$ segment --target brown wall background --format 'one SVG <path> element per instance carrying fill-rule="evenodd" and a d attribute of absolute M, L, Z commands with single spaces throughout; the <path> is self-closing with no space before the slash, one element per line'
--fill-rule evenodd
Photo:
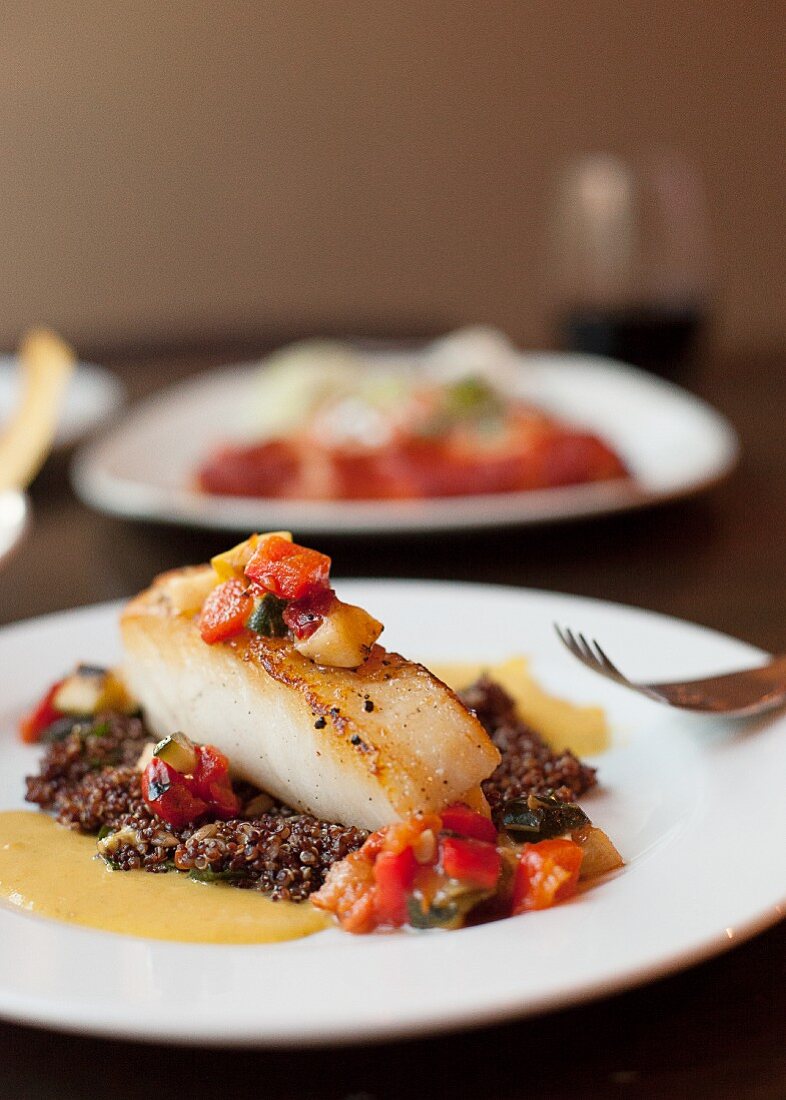
<path fill-rule="evenodd" d="M 714 339 L 726 348 L 772 345 L 784 338 L 783 83 L 784 6 L 763 0 L 599 0 L 585 3 L 554 0 L 389 0 L 208 2 L 19 0 L 2 5 L 0 41 L 0 343 L 10 346 L 23 326 L 45 319 L 86 347 L 284 331 L 420 331 L 480 320 L 499 324 L 523 344 L 548 339 L 543 292 L 543 216 L 554 172 L 566 156 L 597 148 L 622 153 L 663 142 L 691 155 L 704 172 L 714 230 L 714 273 L 718 299 Z"/>

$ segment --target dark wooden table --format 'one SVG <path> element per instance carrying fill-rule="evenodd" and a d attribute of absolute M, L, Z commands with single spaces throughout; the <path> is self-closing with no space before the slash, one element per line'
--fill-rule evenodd
<path fill-rule="evenodd" d="M 471 1033 L 377 1047 L 292 1053 L 163 1050 L 0 1024 L 0 1097 L 218 1097 L 260 1095 L 267 1099 L 371 1100 L 421 1097 L 704 1097 L 785 1098 L 786 1090 L 786 925 L 782 924 L 719 958 L 646 987 L 570 1011 Z M 700 622 L 772 650 L 786 650 L 786 428 L 786 359 L 760 355 L 700 364 L 690 386 L 730 416 L 743 438 L 743 460 L 732 480 L 701 498 L 645 512 L 563 526 L 489 534 L 382 540 L 320 539 L 335 560 L 337 574 L 469 579 L 538 587 L 621 601 Z M 162 569 L 205 558 L 227 543 L 221 535 L 123 522 L 92 513 L 75 500 L 68 483 L 67 456 L 55 456 L 34 484 L 35 526 L 26 545 L 0 574 L 0 622 L 131 594 Z M 116 358 L 113 363 L 137 397 L 164 382 L 237 356 L 235 349 L 221 353 Z M 755 853 L 729 851 L 730 871 L 736 858 L 755 858 Z"/>

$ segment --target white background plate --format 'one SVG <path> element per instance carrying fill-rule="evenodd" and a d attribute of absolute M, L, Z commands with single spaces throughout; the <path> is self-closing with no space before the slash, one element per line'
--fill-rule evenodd
<path fill-rule="evenodd" d="M 79 363 L 69 384 L 56 435 L 56 446 L 70 445 L 100 425 L 125 400 L 125 388 L 116 376 L 105 368 L 90 364 Z M 19 391 L 19 379 L 16 359 L 9 356 L 0 356 L 0 427 L 11 414 L 17 403 Z"/>
<path fill-rule="evenodd" d="M 26 531 L 30 520 L 30 508 L 27 496 L 19 490 L 14 489 L 0 492 L 0 565 L 11 554 L 18 545 Z"/>
<path fill-rule="evenodd" d="M 121 423 L 80 453 L 74 467 L 74 485 L 85 502 L 113 514 L 236 531 L 284 528 L 302 533 L 359 533 L 474 528 L 513 523 L 537 523 L 623 510 L 695 493 L 718 481 L 732 469 L 737 457 L 737 437 L 726 420 L 700 400 L 677 387 L 628 366 L 598 357 L 546 353 L 521 355 L 517 389 L 522 396 L 568 420 L 600 434 L 618 450 L 634 473 L 635 484 L 621 482 L 559 488 L 542 491 L 405 502 L 305 502 L 207 496 L 191 489 L 196 468 L 214 447 L 234 437 L 258 367 L 249 365 L 209 372 L 150 397 L 130 412 Z"/>
<path fill-rule="evenodd" d="M 12 1019 L 76 1031 L 188 1043 L 296 1045 L 423 1034 L 538 1012 L 607 994 L 673 971 L 727 948 L 779 919 L 786 896 L 786 800 L 756 794 L 757 777 L 785 774 L 786 721 L 782 715 L 746 725 L 679 715 L 592 675 L 559 647 L 551 627 L 554 620 L 597 636 L 630 674 L 660 678 L 706 674 L 759 661 L 763 654 L 744 644 L 701 628 L 634 609 L 570 597 L 493 587 L 393 582 L 346 582 L 337 586 L 343 596 L 367 607 L 386 622 L 388 646 L 425 659 L 496 659 L 516 653 L 532 654 L 535 672 L 549 688 L 576 701 L 599 701 L 606 707 L 614 732 L 614 747 L 598 759 L 603 787 L 582 801 L 590 814 L 616 841 L 628 864 L 618 875 L 556 909 L 457 932 L 352 937 L 333 930 L 293 943 L 264 946 L 205 946 L 154 942 L 66 926 L 0 906 L 0 1014 Z M 17 742 L 14 721 L 48 683 L 80 659 L 110 661 L 118 656 L 115 606 L 103 606 L 20 624 L 0 631 L 0 807 L 21 807 L 22 776 L 33 767 L 36 751 Z"/>

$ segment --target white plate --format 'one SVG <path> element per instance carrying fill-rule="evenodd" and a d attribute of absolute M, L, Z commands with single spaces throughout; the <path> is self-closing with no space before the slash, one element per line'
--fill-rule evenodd
<path fill-rule="evenodd" d="M 547 686 L 572 700 L 599 701 L 607 708 L 614 732 L 614 747 L 598 759 L 603 788 L 582 800 L 592 817 L 614 837 L 628 864 L 619 874 L 561 907 L 463 931 L 355 937 L 331 930 L 304 940 L 269 946 L 203 946 L 148 941 L 72 927 L 0 907 L 0 1014 L 10 1019 L 75 1031 L 186 1043 L 293 1045 L 413 1036 L 535 1013 L 602 996 L 674 971 L 728 948 L 779 919 L 786 894 L 786 799 L 767 796 L 761 777 L 783 775 L 786 767 L 786 720 L 782 715 L 746 725 L 679 715 L 592 675 L 560 648 L 551 623 L 567 623 L 605 641 L 612 656 L 623 653 L 629 673 L 664 678 L 723 670 L 762 659 L 759 650 L 710 631 L 638 610 L 589 600 L 514 589 L 427 583 L 349 582 L 338 585 L 342 595 L 366 606 L 386 622 L 389 645 L 420 658 L 493 659 L 520 652 L 533 654 L 535 671 Z M 21 624 L 0 631 L 0 807 L 21 807 L 22 776 L 34 766 L 35 750 L 18 744 L 13 725 L 20 711 L 78 658 L 111 660 L 118 655 L 115 606 L 101 606 Z"/>
<path fill-rule="evenodd" d="M 103 423 L 111 412 L 121 405 L 125 398 L 125 388 L 113 373 L 102 367 L 85 363 L 79 363 L 69 384 L 55 439 L 56 446 L 64 446 L 72 444 Z M 12 412 L 18 399 L 19 381 L 16 360 L 9 356 L 0 356 L 0 426 Z"/>
<path fill-rule="evenodd" d="M 4 561 L 18 545 L 26 531 L 30 520 L 30 508 L 27 496 L 19 490 L 8 490 L 0 493 L 0 564 Z"/>
<path fill-rule="evenodd" d="M 73 468 L 75 489 L 87 503 L 112 514 L 227 530 L 291 529 L 299 533 L 333 533 L 350 534 L 442 530 L 544 522 L 629 509 L 699 492 L 727 475 L 736 462 L 738 446 L 734 430 L 721 415 L 687 392 L 626 365 L 590 356 L 543 353 L 520 355 L 519 393 L 542 407 L 602 435 L 621 453 L 634 473 L 635 484 L 619 482 L 504 494 L 404 502 L 306 502 L 208 496 L 191 488 L 196 469 L 212 448 L 231 439 L 258 367 L 248 365 L 209 372 L 155 395 L 133 409 L 123 422 L 82 451 Z"/>

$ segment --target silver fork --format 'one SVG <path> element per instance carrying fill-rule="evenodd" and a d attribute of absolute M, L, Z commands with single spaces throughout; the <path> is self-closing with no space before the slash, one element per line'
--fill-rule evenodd
<path fill-rule="evenodd" d="M 568 650 L 588 668 L 655 701 L 671 706 L 699 713 L 740 717 L 751 716 L 786 704 L 786 655 L 775 658 L 767 664 L 753 668 L 697 680 L 670 682 L 644 683 L 631 681 L 614 665 L 598 642 L 594 639 L 588 640 L 584 635 L 555 624 L 556 633 Z"/>

